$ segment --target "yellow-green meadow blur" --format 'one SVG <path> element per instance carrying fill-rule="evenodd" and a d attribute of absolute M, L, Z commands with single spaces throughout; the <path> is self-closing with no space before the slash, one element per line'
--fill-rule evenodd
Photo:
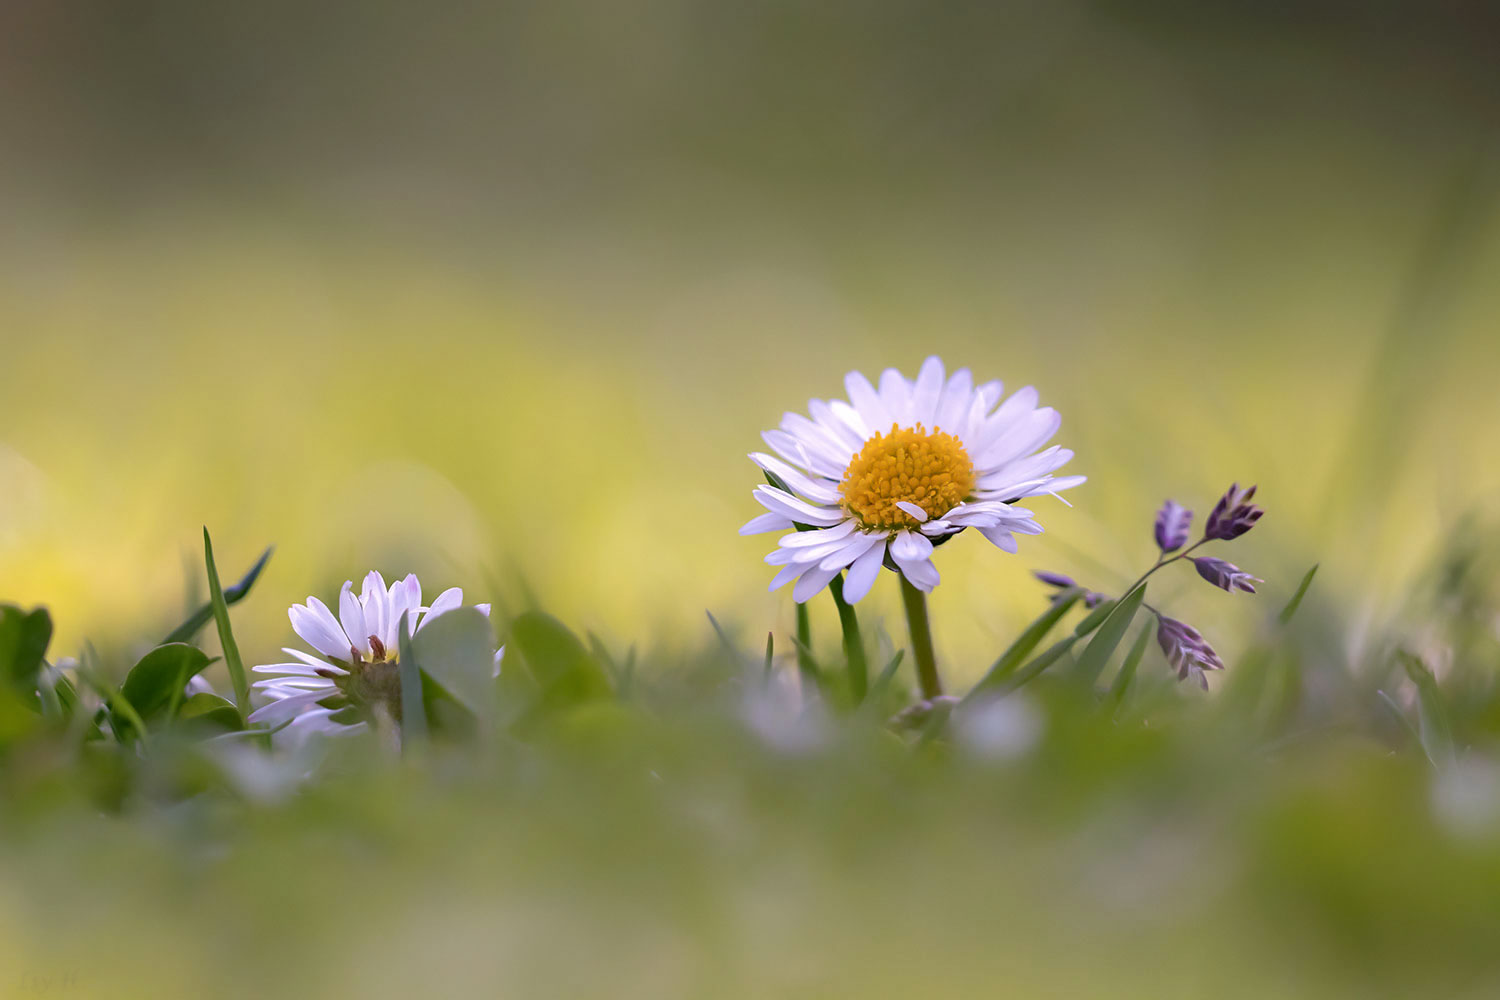
<path fill-rule="evenodd" d="M 1245 561 L 1283 587 L 1319 559 L 1332 585 L 1372 598 L 1390 592 L 1455 518 L 1495 506 L 1499 290 L 1494 161 L 1477 142 L 1496 95 L 1462 72 L 1475 58 L 1457 25 L 1411 19 L 1450 46 L 1440 60 L 1345 26 L 1224 9 L 1189 29 L 1088 5 L 1017 5 L 939 14 L 893 4 L 821 12 L 774 5 L 755 14 L 663 1 L 625 11 L 603 4 L 420 15 L 395 7 L 258 5 L 254 12 L 179 3 L 77 23 L 40 4 L 22 9 L 1 116 L 13 147 L 0 171 L 0 331 L 0 592 L 53 607 L 65 646 L 164 631 L 201 525 L 213 528 L 230 574 L 268 543 L 279 550 L 256 600 L 242 610 L 256 650 L 285 638 L 284 606 L 373 566 L 476 586 L 520 577 L 570 620 L 628 639 L 701 626 L 703 609 L 733 605 L 751 618 L 788 620 L 788 594 L 764 595 L 766 539 L 734 534 L 752 514 L 759 432 L 813 396 L 839 395 L 845 370 L 914 369 L 929 352 L 1013 387 L 1036 384 L 1091 482 L 1060 503 L 1036 499 L 1049 533 L 1010 557 L 967 539 L 940 554 L 942 640 L 961 674 L 1023 619 L 1008 599 L 1040 565 L 1118 586 L 1149 555 L 1149 515 L 1168 494 L 1202 513 L 1231 479 L 1258 481 L 1271 513 Z M 872 599 L 896 615 L 889 586 Z"/>
<path fill-rule="evenodd" d="M 276 555 L 233 622 L 247 664 L 271 663 L 293 639 L 286 608 L 374 569 L 497 603 L 496 619 L 535 601 L 573 628 L 666 662 L 712 644 L 706 610 L 757 651 L 767 630 L 791 653 L 792 588 L 766 593 L 774 535 L 744 537 L 762 432 L 814 398 L 842 397 L 846 371 L 915 370 L 928 354 L 1056 406 L 1082 487 L 1027 502 L 1047 531 L 1008 556 L 969 531 L 934 557 L 945 581 L 929 600 L 943 676 L 961 691 L 1046 604 L 1037 568 L 1116 593 L 1153 561 L 1152 515 L 1168 496 L 1204 516 L 1231 482 L 1256 483 L 1267 516 L 1227 557 L 1265 581 L 1257 595 L 1224 595 L 1186 571 L 1152 579 L 1152 597 L 1209 635 L 1233 675 L 1236 662 L 1315 562 L 1333 665 L 1378 623 L 1402 625 L 1411 584 L 1466 527 L 1500 519 L 1500 86 L 1491 45 L 1500 17 L 1480 5 L 1130 4 L 1108 0 L 745 4 L 704 0 L 430 6 L 352 0 L 69 5 L 22 0 L 0 14 L 0 603 L 48 606 L 58 627 L 50 655 L 146 650 L 203 600 L 201 531 L 209 527 L 226 583 L 272 544 Z M 1405 842 L 1386 820 L 1428 805 L 1424 767 L 1403 759 L 1391 794 L 1380 755 L 1353 737 L 1356 763 L 1329 749 L 1287 798 L 1259 786 L 1197 814 L 1185 867 L 1138 799 L 1089 803 L 1099 823 L 1081 832 L 1050 813 L 1009 843 L 1017 863 L 977 875 L 1014 793 L 1046 813 L 1051 794 L 1033 776 L 965 813 L 966 779 L 942 778 L 914 804 L 879 785 L 830 796 L 854 783 L 840 763 L 793 775 L 720 744 L 685 782 L 698 797 L 681 813 L 584 767 L 584 793 L 548 784 L 525 828 L 474 774 L 449 800 L 404 773 L 259 816 L 202 884 L 242 899 L 321 849 L 317 823 L 368 821 L 374 846 L 347 843 L 297 891 L 330 900 L 361 879 L 408 895 L 382 918 L 425 944 L 423 967 L 383 979 L 381 936 L 339 937 L 300 908 L 279 989 L 342 997 L 483 992 L 502 982 L 521 995 L 606 995 L 618 965 L 633 997 L 974 995 L 1191 996 L 1244 975 L 1244 996 L 1374 995 L 1343 978 L 1342 951 L 1254 938 L 1282 916 L 1280 890 L 1325 877 L 1330 926 L 1351 914 L 1350 956 L 1411 943 L 1413 981 L 1425 974 L 1419 948 L 1384 923 L 1387 888 L 1421 917 L 1480 885 L 1457 847 L 1429 883 L 1384 864 Z M 91 829 L 46 848 L 34 873 L 0 865 L 0 939 L 23 939 L 32 959 L 0 956 L 0 996 L 42 994 L 39 967 L 83 976 L 78 995 L 146 996 L 220 996 L 215 970 L 276 964 L 265 899 L 164 972 L 140 941 L 203 930 L 218 905 L 172 866 L 174 895 L 111 879 L 156 863 L 150 849 Z M 1075 946 L 989 904 L 1009 896 L 1087 913 L 1084 948 L 1121 966 L 1072 965 Z M 1143 874 L 1171 870 L 1179 881 L 1223 874 L 1235 905 L 1176 895 L 1123 939 L 1112 921 L 1157 892 Z M 845 923 L 876 876 L 898 871 L 914 909 L 870 934 Z M 558 936 L 620 926 L 638 931 L 558 985 Z M 904 644 L 896 576 L 884 573 L 858 613 Z M 849 981 L 778 962 L 805 933 L 831 934 L 827 958 Z M 28 920 L 41 908 L 98 944 L 81 963 Z M 1045 779 L 1103 786 L 1115 761 L 1048 760 Z M 1153 982 L 1152 934 L 1182 934 L 1213 916 L 1210 942 L 1183 941 Z M 673 867 L 658 912 L 622 921 L 618 900 L 657 899 L 644 874 Z M 1120 829 L 1139 854 L 1096 880 L 1088 866 Z M 29 894 L 69 878 L 77 854 L 90 878 L 50 910 Z M 809 604 L 819 647 L 838 643 L 836 609 L 821 594 Z M 710 840 L 760 815 L 772 849 Z M 543 876 L 577 863 L 604 890 L 560 889 Z M 1256 846 L 1239 854 L 1225 831 L 1259 806 Z M 456 830 L 481 847 L 451 864 L 433 844 Z M 577 845 L 603 814 L 627 828 L 617 842 Z M 980 963 L 991 918 L 1011 937 L 1003 959 Z M 1343 846 L 1376 827 L 1384 838 L 1343 869 Z M 1278 981 L 1264 955 L 1293 956 L 1297 987 Z M 1183 781 L 1224 795 L 1211 759 Z M 742 880 L 748 855 L 769 857 L 767 886 Z M 890 805 L 899 827 L 867 832 L 868 811 Z M 1363 896 L 1361 861 L 1392 880 Z M 874 846 L 854 859 L 824 848 L 836 839 Z M 934 852 L 914 862 L 901 851 L 909 834 Z M 900 962 L 906 944 L 933 963 Z"/>

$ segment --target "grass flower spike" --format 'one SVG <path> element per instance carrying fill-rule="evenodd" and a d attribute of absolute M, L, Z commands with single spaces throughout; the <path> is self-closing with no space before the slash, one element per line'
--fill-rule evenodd
<path fill-rule="evenodd" d="M 315 731 L 343 733 L 363 726 L 377 709 L 400 721 L 400 683 L 398 648 L 401 621 L 405 619 L 413 635 L 442 614 L 463 607 L 463 591 L 456 587 L 443 592 L 428 606 L 422 606 L 422 586 L 414 574 L 388 586 L 378 571 L 367 574 L 360 595 L 355 595 L 352 581 L 345 583 L 339 595 L 337 615 L 315 596 L 288 610 L 293 628 L 317 655 L 288 647 L 283 650 L 294 662 L 255 666 L 252 672 L 270 676 L 254 683 L 253 689 L 268 702 L 252 714 L 249 720 L 277 726 L 287 723 L 294 734 Z M 504 650 L 494 656 L 497 671 Z M 488 616 L 489 605 L 475 606 Z"/>
<path fill-rule="evenodd" d="M 1025 387 L 1003 401 L 999 381 L 975 386 L 967 368 L 946 376 L 942 362 L 933 356 L 925 361 L 914 381 L 888 368 L 875 386 L 858 371 L 845 377 L 848 400 L 810 400 L 808 415 L 786 413 L 779 428 L 763 435 L 775 454 L 753 453 L 750 458 L 783 486 L 759 486 L 753 496 L 768 511 L 744 525 L 741 534 L 787 531 L 766 561 L 779 568 L 770 586 L 773 590 L 794 581 L 793 600 L 807 602 L 847 568 L 843 597 L 852 605 L 867 595 L 883 565 L 896 570 L 916 589 L 929 593 L 940 581 L 931 559 L 934 547 L 971 526 L 1004 551 L 1016 552 L 1016 535 L 1042 532 L 1031 511 L 1013 504 L 1027 497 L 1055 494 L 1084 482 L 1084 476 L 1053 476 L 1074 454 L 1058 445 L 1039 451 L 1060 427 L 1057 411 L 1039 406 L 1036 389 Z"/>

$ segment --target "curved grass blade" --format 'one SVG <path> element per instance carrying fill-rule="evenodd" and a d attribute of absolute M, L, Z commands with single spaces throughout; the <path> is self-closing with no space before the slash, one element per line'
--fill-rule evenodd
<path fill-rule="evenodd" d="M 1416 686 L 1418 706 L 1418 727 L 1420 742 L 1430 762 L 1439 769 L 1451 766 L 1455 761 L 1455 751 L 1450 727 L 1441 691 L 1432 672 L 1420 658 L 1406 651 L 1400 651 L 1398 655 L 1408 676 Z"/>
<path fill-rule="evenodd" d="M 1023 631 L 1010 646 L 1004 651 L 987 672 L 963 698 L 966 702 L 981 693 L 998 687 L 1015 672 L 1060 620 L 1084 595 L 1084 588 L 1072 587 L 1058 593 L 1049 608 Z"/>
<path fill-rule="evenodd" d="M 1321 564 L 1314 564 L 1303 577 L 1294 595 L 1280 613 L 1278 617 L 1279 623 L 1284 626 L 1290 622 L 1297 612 Z"/>
<path fill-rule="evenodd" d="M 1146 584 L 1142 583 L 1118 602 L 1102 620 L 1095 635 L 1078 660 L 1074 673 L 1080 681 L 1091 687 L 1102 673 L 1110 658 L 1126 633 L 1137 611 L 1144 600 Z"/>
<path fill-rule="evenodd" d="M 1142 628 L 1113 681 L 1106 698 L 1106 705 L 1116 712 L 1122 706 L 1128 694 L 1138 667 L 1148 646 L 1153 630 L 1148 626 Z"/>
<path fill-rule="evenodd" d="M 213 602 L 211 601 L 201 607 L 162 640 L 158 645 L 166 645 L 179 642 L 189 642 L 214 616 Z M 224 601 L 228 605 L 233 605 L 248 595 L 274 551 L 274 546 L 265 550 L 256 562 L 239 582 L 223 590 Z"/>

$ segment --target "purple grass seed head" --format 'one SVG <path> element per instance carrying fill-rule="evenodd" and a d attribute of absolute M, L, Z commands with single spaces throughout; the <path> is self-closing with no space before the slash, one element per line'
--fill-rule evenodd
<path fill-rule="evenodd" d="M 1188 539 L 1193 516 L 1192 512 L 1169 498 L 1156 515 L 1154 530 L 1156 543 L 1163 554 L 1170 554 L 1185 545 Z"/>
<path fill-rule="evenodd" d="M 1250 503 L 1256 492 L 1255 485 L 1243 491 L 1235 483 L 1220 499 L 1209 516 L 1204 535 L 1205 539 L 1232 540 L 1248 532 L 1264 513 L 1261 508 Z"/>
<path fill-rule="evenodd" d="M 1183 622 L 1163 616 L 1158 616 L 1157 640 L 1168 662 L 1178 675 L 1179 680 L 1185 680 L 1190 676 L 1196 676 L 1206 685 L 1201 675 L 1203 671 L 1224 669 L 1224 664 L 1217 654 L 1197 630 Z"/>
<path fill-rule="evenodd" d="M 1225 560 L 1212 557 L 1192 557 L 1192 561 L 1201 577 L 1208 582 L 1230 593 L 1238 591 L 1255 594 L 1255 584 L 1264 582 Z"/>

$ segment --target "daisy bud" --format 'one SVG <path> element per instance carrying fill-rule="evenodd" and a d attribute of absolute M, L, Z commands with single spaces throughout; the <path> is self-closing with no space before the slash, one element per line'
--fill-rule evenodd
<path fill-rule="evenodd" d="M 1211 557 L 1195 557 L 1191 559 L 1200 576 L 1208 582 L 1228 592 L 1242 591 L 1249 593 L 1255 593 L 1254 583 L 1264 582 L 1224 560 Z"/>
<path fill-rule="evenodd" d="M 1256 486 L 1242 492 L 1237 483 L 1232 485 L 1215 506 L 1209 517 L 1204 537 L 1209 539 L 1232 540 L 1248 532 L 1263 514 L 1263 510 L 1249 502 L 1256 494 Z"/>
<path fill-rule="evenodd" d="M 1216 653 L 1197 630 L 1183 622 L 1163 616 L 1158 616 L 1157 640 L 1168 662 L 1178 674 L 1179 680 L 1184 680 L 1193 674 L 1200 674 L 1205 670 L 1222 670 L 1225 666 Z"/>
<path fill-rule="evenodd" d="M 1169 499 L 1164 504 L 1157 514 L 1154 529 L 1156 543 L 1163 554 L 1168 554 L 1181 548 L 1187 542 L 1193 515 L 1192 511 Z"/>

